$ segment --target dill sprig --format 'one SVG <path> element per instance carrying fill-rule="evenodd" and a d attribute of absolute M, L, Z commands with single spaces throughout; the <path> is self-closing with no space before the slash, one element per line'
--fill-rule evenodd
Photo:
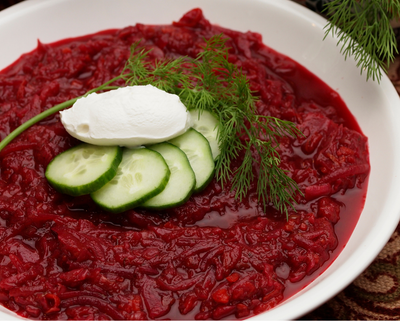
<path fill-rule="evenodd" d="M 398 52 L 396 38 L 392 27 L 389 21 L 400 18 L 400 0 L 333 0 L 325 5 L 324 13 L 328 16 L 329 21 L 325 29 L 325 38 L 331 33 L 339 38 L 338 44 L 341 44 L 341 52 L 346 59 L 350 56 L 354 56 L 361 73 L 365 70 L 367 80 L 370 78 L 379 82 L 382 76 L 382 70 L 387 71 L 389 63 L 393 61 L 396 53 Z"/>
<path fill-rule="evenodd" d="M 239 68 L 228 61 L 228 49 L 222 36 L 218 35 L 213 37 L 207 41 L 203 51 L 195 59 L 187 57 L 180 57 L 176 59 L 153 60 L 148 57 L 149 52 L 142 48 L 139 41 L 131 46 L 131 55 L 120 75 L 89 91 L 82 97 L 91 93 L 116 89 L 120 85 L 112 85 L 122 80 L 129 86 L 150 84 L 169 93 L 177 94 L 188 109 L 208 110 L 219 118 L 219 139 L 220 154 L 216 160 L 216 177 L 223 186 L 232 178 L 232 190 L 236 190 L 236 196 L 241 200 L 247 193 L 256 176 L 258 177 L 257 188 L 258 197 L 265 209 L 270 203 L 287 216 L 289 207 L 293 207 L 294 193 L 299 190 L 297 184 L 287 176 L 285 171 L 279 167 L 281 159 L 277 149 L 279 145 L 279 137 L 288 135 L 295 137 L 300 133 L 293 123 L 275 118 L 256 114 L 256 99 L 250 89 L 248 81 Z M 25 130 L 47 117 L 63 109 L 72 106 L 80 96 L 57 105 L 39 114 L 21 125 L 0 142 L 0 151 Z M 244 152 L 242 164 L 236 169 L 232 170 L 232 162 Z M 259 172 L 254 174 L 254 164 L 258 162 Z"/>
<path fill-rule="evenodd" d="M 128 85 L 143 85 L 150 84 L 171 93 L 179 95 L 182 102 L 189 109 L 207 110 L 217 116 L 219 120 L 219 140 L 220 154 L 216 160 L 216 178 L 223 185 L 232 179 L 231 183 L 232 189 L 236 191 L 236 197 L 241 200 L 248 192 L 251 185 L 257 175 L 257 192 L 259 200 L 265 207 L 271 204 L 280 211 L 288 214 L 288 206 L 293 207 L 294 193 L 299 190 L 297 184 L 287 176 L 285 171 L 279 167 L 281 160 L 277 148 L 279 144 L 279 137 L 288 135 L 295 137 L 299 132 L 293 123 L 268 116 L 256 115 L 256 97 L 251 91 L 247 78 L 236 65 L 228 62 L 228 49 L 225 45 L 225 39 L 220 35 L 216 35 L 207 41 L 203 49 L 195 59 L 184 57 L 154 63 L 146 57 L 149 51 L 142 50 L 137 42 L 132 48 L 132 54 L 125 67 L 124 71 Z M 242 164 L 236 169 L 232 170 L 232 162 L 242 153 L 244 154 Z M 255 163 L 258 163 L 259 173 L 254 173 Z"/>

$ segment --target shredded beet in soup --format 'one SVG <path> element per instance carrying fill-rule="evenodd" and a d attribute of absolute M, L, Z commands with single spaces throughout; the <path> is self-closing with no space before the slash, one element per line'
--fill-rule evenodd
<path fill-rule="evenodd" d="M 0 153 L 0 302 L 5 307 L 29 319 L 90 319 L 94 320 L 195 319 L 247 318 L 274 307 L 309 283 L 325 269 L 345 245 L 364 205 L 370 165 L 366 138 L 338 94 L 300 65 L 264 45 L 259 34 L 252 32 L 243 33 L 210 24 L 199 9 L 194 9 L 170 25 L 145 25 L 141 24 L 50 44 L 39 43 L 35 50 L 26 54 L 0 73 L 0 133 L 1 139 L 22 123 L 54 105 L 81 95 L 119 74 L 130 54 L 130 46 L 140 39 L 153 59 L 174 58 L 183 55 L 194 57 L 201 51 L 205 39 L 223 33 L 229 47 L 229 60 L 241 68 L 258 98 L 257 113 L 294 122 L 303 135 L 296 138 L 284 137 L 280 139 L 281 166 L 298 185 L 302 193 L 295 194 L 296 201 L 287 218 L 271 206 L 264 207 L 257 201 L 256 182 L 251 184 L 249 194 L 239 202 L 229 184 L 222 186 L 215 179 L 204 191 L 194 195 L 182 206 L 162 211 L 130 210 L 120 214 L 111 214 L 99 209 L 88 196 L 73 197 L 56 192 L 48 183 L 44 175 L 46 167 L 55 156 L 79 143 L 64 130 L 58 114 L 49 117 L 24 132 Z M 244 155 L 239 155 L 232 166 L 238 167 Z"/>

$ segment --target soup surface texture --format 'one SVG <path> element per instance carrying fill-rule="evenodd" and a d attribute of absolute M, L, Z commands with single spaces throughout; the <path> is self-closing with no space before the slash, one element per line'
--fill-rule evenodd
<path fill-rule="evenodd" d="M 210 24 L 199 9 L 194 9 L 172 24 L 159 26 L 138 24 L 119 30 L 109 30 L 80 38 L 64 40 L 53 44 L 39 44 L 35 50 L 25 55 L 0 73 L 0 134 L 2 139 L 20 124 L 54 105 L 81 95 L 119 74 L 130 54 L 130 45 L 141 39 L 152 59 L 174 58 L 183 55 L 194 57 L 202 50 L 204 39 L 222 33 L 228 40 L 229 60 L 241 68 L 258 98 L 258 113 L 294 122 L 304 135 L 295 139 L 287 137 L 280 139 L 281 166 L 297 182 L 302 193 L 295 196 L 297 203 L 287 217 L 270 206 L 265 211 L 257 200 L 254 181 L 247 196 L 239 202 L 228 184 L 222 186 L 215 180 L 202 192 L 192 196 L 186 204 L 173 209 L 156 212 L 137 209 L 114 215 L 98 209 L 89 196 L 73 197 L 60 194 L 50 187 L 44 176 L 45 167 L 59 153 L 77 144 L 77 140 L 68 135 L 60 122 L 58 113 L 28 129 L 0 152 L 0 301 L 2 305 L 22 316 L 33 319 L 192 319 L 246 318 L 272 308 L 310 282 L 324 270 L 344 246 L 359 217 L 365 199 L 369 166 L 367 140 L 337 93 L 297 63 L 265 46 L 259 34 L 252 32 L 243 33 Z M 239 155 L 232 167 L 238 166 L 243 155 Z"/>

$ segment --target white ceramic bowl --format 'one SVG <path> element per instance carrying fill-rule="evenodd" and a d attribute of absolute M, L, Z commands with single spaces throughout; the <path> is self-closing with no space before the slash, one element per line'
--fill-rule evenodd
<path fill-rule="evenodd" d="M 356 227 L 349 241 L 341 253 L 329 268 L 310 285 L 277 307 L 265 313 L 252 318 L 252 320 L 277 319 L 295 319 L 314 309 L 336 294 L 353 281 L 375 258 L 388 240 L 398 223 L 400 215 L 400 128 L 397 124 L 400 119 L 400 100 L 388 78 L 384 77 L 380 84 L 365 80 L 352 59 L 345 61 L 336 45 L 337 40 L 329 37 L 323 42 L 325 20 L 316 14 L 288 0 L 98 0 L 29 0 L 0 12 L 0 70 L 17 59 L 22 53 L 31 51 L 36 47 L 37 39 L 47 43 L 65 38 L 83 35 L 106 29 L 124 27 L 138 22 L 150 24 L 168 24 L 179 19 L 187 11 L 196 7 L 202 8 L 205 15 L 211 22 L 226 27 L 242 31 L 250 30 L 261 33 L 266 44 L 270 47 L 294 59 L 318 76 L 339 93 L 358 121 L 364 133 L 369 139 L 371 171 L 368 192 L 364 210 Z M 18 320 L 19 318 L 0 306 L 0 320 Z"/>

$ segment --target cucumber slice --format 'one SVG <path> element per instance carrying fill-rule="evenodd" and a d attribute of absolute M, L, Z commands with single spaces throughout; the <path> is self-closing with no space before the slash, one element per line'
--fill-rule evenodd
<path fill-rule="evenodd" d="M 208 140 L 200 133 L 191 127 L 187 132 L 169 141 L 169 142 L 178 147 L 186 154 L 189 160 L 191 166 L 195 174 L 196 180 L 196 184 L 193 192 L 198 192 L 205 188 L 211 180 L 212 180 L 215 168 L 215 165 Z"/>
<path fill-rule="evenodd" d="M 152 209 L 164 209 L 178 206 L 186 202 L 192 194 L 196 181 L 195 175 L 191 167 L 188 159 L 185 153 L 177 147 L 169 143 L 165 142 L 149 146 L 147 148 L 157 151 L 162 155 L 170 169 L 171 175 L 166 188 L 159 194 L 150 199 L 141 205 L 141 207 Z"/>
<path fill-rule="evenodd" d="M 53 187 L 60 192 L 74 196 L 78 196 L 91 193 L 100 188 L 113 178 L 116 174 L 118 166 L 122 158 L 122 148 L 115 146 L 98 146 L 87 144 L 82 144 L 67 150 L 54 158 L 49 164 L 45 173 L 46 178 Z"/>
<path fill-rule="evenodd" d="M 209 142 L 212 154 L 215 161 L 220 153 L 220 150 L 218 141 L 218 137 L 219 129 L 218 131 L 219 122 L 218 118 L 210 112 L 206 110 L 203 111 L 198 109 L 194 109 L 189 111 L 193 122 L 192 127 L 203 135 Z"/>
<path fill-rule="evenodd" d="M 100 189 L 91 194 L 92 200 L 105 210 L 115 213 L 119 213 L 137 206 L 158 194 L 165 188 L 170 176 L 170 171 L 164 159 L 159 153 L 146 148 L 140 148 L 138 149 L 124 149 L 121 163 L 118 168 L 116 176 L 109 182 Z"/>

